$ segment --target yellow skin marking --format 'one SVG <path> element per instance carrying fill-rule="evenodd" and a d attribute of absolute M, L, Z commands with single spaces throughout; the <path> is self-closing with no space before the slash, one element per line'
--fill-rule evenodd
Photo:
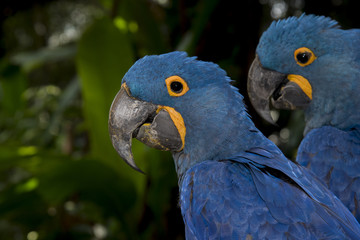
<path fill-rule="evenodd" d="M 186 82 L 181 77 L 174 75 L 175 76 L 168 77 L 165 81 L 169 95 L 171 96 L 178 97 L 184 95 L 189 89 L 189 88 Z M 182 91 L 180 93 L 176 93 L 171 90 L 171 83 L 174 82 L 174 81 L 182 83 L 183 87 Z"/>
<path fill-rule="evenodd" d="M 131 96 L 129 89 L 129 88 L 125 82 L 121 85 L 121 88 L 124 88 L 128 95 Z"/>
<path fill-rule="evenodd" d="M 287 77 L 289 81 L 291 81 L 297 84 L 308 97 L 312 100 L 312 88 L 308 80 L 300 75 L 290 74 Z"/>
<path fill-rule="evenodd" d="M 158 113 L 159 111 L 163 109 L 169 113 L 170 117 L 172 120 L 178 131 L 179 132 L 182 143 L 182 146 L 180 150 L 178 151 L 180 151 L 184 148 L 185 142 L 186 129 L 184 121 L 180 113 L 175 110 L 174 108 L 166 106 L 159 106 L 156 112 Z"/>
<path fill-rule="evenodd" d="M 309 48 L 305 47 L 303 47 L 296 49 L 294 52 L 294 56 L 295 60 L 297 63 L 299 65 L 303 67 L 310 65 L 317 57 L 315 55 Z M 302 63 L 297 60 L 297 55 L 302 53 L 308 53 L 310 54 L 310 58 L 306 63 Z"/>

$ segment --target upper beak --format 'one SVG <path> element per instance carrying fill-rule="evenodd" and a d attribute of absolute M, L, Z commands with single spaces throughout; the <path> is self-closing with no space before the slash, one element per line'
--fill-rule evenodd
<path fill-rule="evenodd" d="M 275 108 L 282 109 L 291 109 L 302 108 L 308 105 L 312 99 L 312 89 L 310 84 L 307 79 L 299 75 L 289 75 L 263 68 L 257 55 L 250 68 L 248 76 L 248 92 L 250 100 L 259 115 L 269 122 L 275 125 L 275 123 L 270 114 L 270 101 Z"/>
<path fill-rule="evenodd" d="M 180 151 L 184 146 L 184 140 L 185 134 L 178 122 L 174 121 L 174 116 L 177 112 L 171 108 L 158 105 L 152 103 L 139 100 L 131 96 L 130 90 L 128 88 L 125 83 L 124 83 L 114 99 L 110 109 L 108 126 L 112 144 L 120 156 L 132 167 L 136 170 L 142 172 L 136 165 L 133 156 L 131 149 L 132 142 L 132 138 L 135 137 L 142 142 L 151 147 L 161 150 Z"/>

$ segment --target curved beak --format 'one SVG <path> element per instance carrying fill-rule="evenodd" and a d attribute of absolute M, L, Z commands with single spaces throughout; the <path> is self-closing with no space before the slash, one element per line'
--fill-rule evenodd
<path fill-rule="evenodd" d="M 293 109 L 306 107 L 312 101 L 312 89 L 310 84 L 307 79 L 299 75 L 289 75 L 263 68 L 257 55 L 250 68 L 248 76 L 248 92 L 251 103 L 260 116 L 270 123 L 275 124 L 275 123 L 270 114 L 270 100 L 274 108 L 281 109 Z"/>
<path fill-rule="evenodd" d="M 184 146 L 184 141 L 185 133 L 181 128 L 181 122 L 174 121 L 174 112 L 169 107 L 165 107 L 148 102 L 142 101 L 132 97 L 130 91 L 126 85 L 126 83 L 124 83 L 112 103 L 109 114 L 109 120 L 108 124 L 110 136 L 113 146 L 118 153 L 125 161 L 127 163 L 137 171 L 142 172 L 136 165 L 133 156 L 131 149 L 132 143 L 132 138 L 134 137 L 149 146 L 161 150 L 180 151 Z"/>

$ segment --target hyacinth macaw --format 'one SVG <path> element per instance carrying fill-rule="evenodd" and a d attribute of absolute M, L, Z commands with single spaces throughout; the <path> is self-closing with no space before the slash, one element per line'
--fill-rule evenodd
<path fill-rule="evenodd" d="M 173 52 L 157 56 L 147 56 L 137 61 L 123 77 L 121 88 L 113 101 L 109 115 L 109 132 L 114 147 L 122 158 L 131 166 L 140 171 L 134 161 L 131 149 L 132 138 L 136 138 L 151 147 L 172 152 L 178 178 L 180 193 L 179 203 L 186 228 L 185 233 L 187 239 L 349 239 L 360 239 L 360 227 L 354 217 L 341 202 L 315 177 L 308 170 L 289 161 L 276 146 L 259 132 L 250 119 L 237 89 L 232 87 L 226 73 L 215 64 L 198 60 L 194 57 L 189 57 L 183 52 Z"/>
<path fill-rule="evenodd" d="M 341 200 L 350 210 L 360 223 L 360 61 L 360 29 L 341 30 L 336 21 L 326 17 L 310 15 L 303 15 L 299 18 L 293 17 L 272 23 L 268 29 L 263 33 L 256 50 L 257 55 L 249 72 L 248 85 L 248 91 L 252 104 L 265 119 L 272 122 L 269 112 L 269 101 L 277 109 L 304 109 L 306 126 L 304 132 L 305 136 L 298 149 L 297 162 L 313 171 Z"/>

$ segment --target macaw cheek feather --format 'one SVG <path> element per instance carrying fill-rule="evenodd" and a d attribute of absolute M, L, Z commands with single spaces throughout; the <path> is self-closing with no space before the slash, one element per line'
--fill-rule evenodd
<path fill-rule="evenodd" d="M 185 126 L 180 113 L 176 112 L 173 108 L 156 105 L 148 102 L 142 101 L 132 97 L 130 91 L 125 83 L 124 83 L 115 98 L 110 109 L 108 126 L 111 140 L 114 147 L 118 153 L 125 161 L 127 163 L 137 171 L 143 172 L 136 166 L 131 149 L 132 143 L 132 138 L 135 137 L 142 142 L 151 147 L 161 150 L 180 151 L 184 146 L 185 142 Z M 184 129 L 180 129 L 182 125 Z M 180 114 L 180 120 L 178 119 Z"/>

